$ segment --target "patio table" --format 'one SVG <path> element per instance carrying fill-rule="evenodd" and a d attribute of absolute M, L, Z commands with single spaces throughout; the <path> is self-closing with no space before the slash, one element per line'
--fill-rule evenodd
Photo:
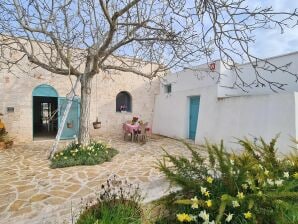
<path fill-rule="evenodd" d="M 131 134 L 132 136 L 132 142 L 134 138 L 134 134 L 138 132 L 139 128 L 139 124 L 134 124 L 124 123 L 123 126 L 123 130 L 126 132 Z"/>

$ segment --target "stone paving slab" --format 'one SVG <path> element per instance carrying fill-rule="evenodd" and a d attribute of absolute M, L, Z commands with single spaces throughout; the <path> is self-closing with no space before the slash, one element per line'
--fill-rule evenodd
<path fill-rule="evenodd" d="M 53 224 L 72 223 L 79 214 L 84 203 L 89 200 L 94 199 L 102 184 L 112 175 L 116 175 L 121 178 L 125 178 L 130 182 L 134 184 L 139 184 L 145 197 L 145 201 L 148 201 L 159 198 L 169 190 L 169 186 L 163 175 L 156 169 L 155 164 L 158 159 L 161 159 L 163 154 L 162 147 L 173 154 L 182 154 L 186 155 L 189 153 L 181 142 L 172 139 L 154 136 L 148 143 L 142 145 L 135 143 L 125 141 L 119 136 L 98 137 L 107 142 L 120 152 L 113 158 L 111 162 L 106 162 L 100 165 L 90 166 L 83 166 L 53 169 L 49 168 L 49 162 L 46 157 L 48 151 L 52 142 L 47 141 L 15 146 L 11 149 L 0 151 L 0 224 L 8 223 L 21 224 L 26 223 L 35 224 Z"/>

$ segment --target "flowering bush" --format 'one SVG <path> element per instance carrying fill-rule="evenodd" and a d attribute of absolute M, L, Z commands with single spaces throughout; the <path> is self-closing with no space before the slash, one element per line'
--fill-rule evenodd
<path fill-rule="evenodd" d="M 241 154 L 229 153 L 224 149 L 223 141 L 220 145 L 214 145 L 207 142 L 200 150 L 205 150 L 207 153 L 207 158 L 201 157 L 198 150 L 193 148 L 186 144 L 192 154 L 191 160 L 184 157 L 175 157 L 167 153 L 164 160 L 159 162 L 160 170 L 164 172 L 169 179 L 182 187 L 182 190 L 167 198 L 169 200 L 163 200 L 168 210 L 168 215 L 156 223 L 204 223 L 202 224 L 220 223 L 298 223 L 298 154 L 294 153 L 287 157 L 282 159 L 277 158 L 275 146 L 276 138 L 268 144 L 260 137 L 259 144 L 253 143 L 246 139 L 238 141 L 243 150 Z"/>
<path fill-rule="evenodd" d="M 142 199 L 140 190 L 139 186 L 133 185 L 129 183 L 125 180 L 121 180 L 114 175 L 105 182 L 107 183 L 102 185 L 101 190 L 96 201 L 91 201 L 84 206 L 84 209 L 80 215 L 79 219 L 77 220 L 76 224 L 141 224 L 143 212 L 140 203 Z"/>
<path fill-rule="evenodd" d="M 106 161 L 110 161 L 112 157 L 118 153 L 117 150 L 112 148 L 108 145 L 104 143 L 100 142 L 91 142 L 88 146 L 83 146 L 73 143 L 72 143 L 65 148 L 65 149 L 60 152 L 55 153 L 51 161 L 51 168 L 65 167 L 83 165 L 93 165 L 102 163 Z"/>

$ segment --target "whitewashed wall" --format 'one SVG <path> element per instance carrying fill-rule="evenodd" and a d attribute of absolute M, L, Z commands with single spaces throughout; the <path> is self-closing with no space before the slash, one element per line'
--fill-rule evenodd
<path fill-rule="evenodd" d="M 295 93 L 285 93 L 283 94 L 276 94 L 256 96 L 234 97 L 217 100 L 213 102 L 212 107 L 205 108 L 201 107 L 203 112 L 199 114 L 199 123 L 197 131 L 196 142 L 202 142 L 206 138 L 212 141 L 218 142 L 222 139 L 225 140 L 227 146 L 234 148 L 236 148 L 235 142 L 237 138 L 249 137 L 251 140 L 254 137 L 262 137 L 268 141 L 273 137 L 279 134 L 278 146 L 281 152 L 286 152 L 290 149 L 289 145 L 291 144 L 290 139 L 292 137 L 296 137 L 296 128 Z"/>
<path fill-rule="evenodd" d="M 161 84 L 160 94 L 156 98 L 154 111 L 153 132 L 155 133 L 173 137 L 184 138 L 188 138 L 189 122 L 189 96 L 200 96 L 200 115 L 204 113 L 204 109 L 212 108 L 211 104 L 215 102 L 217 98 L 217 77 L 216 73 L 208 74 L 205 72 L 198 72 L 194 70 L 185 70 L 178 73 L 168 75 L 165 83 L 167 84 L 172 83 L 172 92 L 169 94 L 165 93 L 163 84 Z M 199 115 L 198 124 L 200 126 L 201 118 Z M 207 68 L 203 66 L 199 69 Z"/>
<path fill-rule="evenodd" d="M 165 93 L 163 84 L 161 84 L 160 94 L 156 98 L 153 127 L 153 132 L 171 137 L 188 138 L 189 126 L 189 96 L 200 96 L 200 104 L 197 129 L 195 143 L 202 143 L 206 138 L 214 142 L 219 142 L 222 138 L 228 147 L 237 149 L 237 145 L 234 143 L 236 138 L 248 137 L 252 139 L 261 136 L 268 141 L 273 137 L 280 133 L 278 144 L 280 152 L 289 152 L 291 143 L 290 138 L 294 137 L 298 138 L 298 120 L 296 117 L 298 113 L 298 92 L 298 86 L 290 76 L 284 79 L 285 74 L 281 73 L 273 75 L 276 81 L 284 80 L 289 83 L 287 90 L 279 93 L 273 93 L 269 88 L 254 88 L 248 94 L 238 89 L 222 88 L 234 79 L 221 79 L 220 83 L 217 82 L 217 77 L 215 73 L 198 72 L 198 70 L 185 70 L 177 73 L 168 75 L 164 84 L 172 83 L 172 93 L 168 94 Z M 216 62 L 216 68 L 218 73 L 223 74 L 227 74 L 231 71 L 226 70 L 219 62 Z M 288 60 L 282 57 L 282 64 L 286 61 L 297 60 L 297 54 L 290 54 Z M 244 64 L 246 71 L 243 75 L 251 76 L 249 66 Z M 298 65 L 295 61 L 290 68 L 294 69 Z M 207 66 L 199 66 L 199 70 L 204 70 Z M 273 58 L 274 61 L 279 58 Z"/>
<path fill-rule="evenodd" d="M 221 79 L 219 86 L 218 98 L 219 97 L 249 95 L 272 94 L 273 92 L 265 81 L 266 87 L 256 86 L 256 84 L 252 85 L 251 88 L 245 88 L 246 92 L 245 92 L 239 88 L 222 88 L 223 86 L 228 87 L 232 87 L 235 81 L 235 73 L 231 72 L 221 65 L 220 67 Z M 286 84 L 283 88 L 285 90 L 280 90 L 272 86 L 278 93 L 298 91 L 298 85 L 296 77 L 288 73 L 280 71 L 271 72 L 258 68 L 259 73 L 260 71 L 261 76 L 268 80 L 273 81 L 280 83 Z M 277 66 L 283 66 L 290 63 L 289 67 L 284 69 L 292 73 L 298 74 L 298 52 L 294 52 L 289 54 L 273 57 L 267 59 L 269 62 Z M 239 73 L 242 79 L 248 83 L 250 83 L 255 80 L 255 72 L 251 64 L 238 65 L 241 70 L 241 73 Z M 257 66 L 261 67 L 265 64 L 259 61 Z M 268 69 L 272 69 L 274 67 L 267 65 Z"/>

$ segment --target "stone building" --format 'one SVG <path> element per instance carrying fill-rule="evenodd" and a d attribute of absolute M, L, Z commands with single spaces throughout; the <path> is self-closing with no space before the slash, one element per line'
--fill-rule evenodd
<path fill-rule="evenodd" d="M 23 74 L 22 71 L 17 69 L 13 72 L 8 72 L 4 69 L 0 70 L 0 112 L 4 114 L 3 119 L 5 122 L 7 131 L 18 142 L 37 140 L 51 139 L 55 138 L 63 109 L 66 104 L 65 96 L 71 91 L 71 84 L 75 82 L 74 76 L 71 80 L 68 76 L 63 76 L 51 73 L 41 68 L 37 68 Z M 146 79 L 130 73 L 117 73 L 113 74 L 99 74 L 93 78 L 92 91 L 90 122 L 91 135 L 98 135 L 104 133 L 122 133 L 122 123 L 127 120 L 131 120 L 133 116 L 139 116 L 142 120 L 147 121 L 152 125 L 153 117 L 154 99 L 159 90 L 159 82 L 157 79 L 150 82 Z M 76 91 L 78 96 L 72 107 L 71 111 L 64 129 L 63 139 L 72 138 L 77 134 L 79 113 L 79 109 L 80 87 Z M 102 124 L 100 129 L 93 130 L 92 123 L 98 117 Z M 25 61 L 23 67 L 30 67 L 29 63 Z M 51 117 L 50 121 L 47 117 Z"/>

